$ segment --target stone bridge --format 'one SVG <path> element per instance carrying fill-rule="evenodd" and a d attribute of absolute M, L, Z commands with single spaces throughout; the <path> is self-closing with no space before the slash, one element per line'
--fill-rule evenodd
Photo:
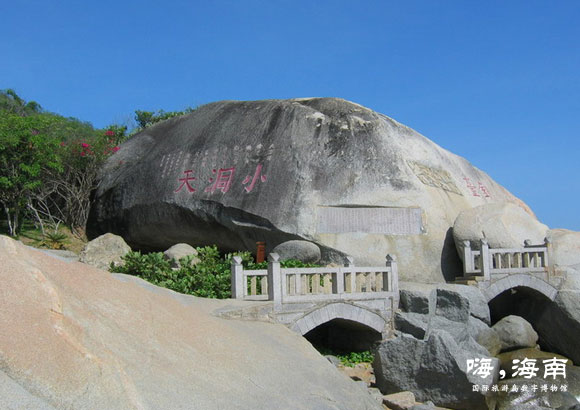
<path fill-rule="evenodd" d="M 470 241 L 463 241 L 464 276 L 455 281 L 458 283 L 476 286 L 482 291 L 488 302 L 507 290 L 522 287 L 535 290 L 549 299 L 554 301 L 564 277 L 556 273 L 551 262 L 551 253 L 552 247 L 550 242 L 547 238 L 543 244 L 533 246 L 529 241 L 525 241 L 523 248 L 489 248 L 488 242 L 484 239 L 480 241 L 479 251 L 472 249 Z"/>
<path fill-rule="evenodd" d="M 234 256 L 232 263 L 232 294 L 234 298 L 249 301 L 269 301 L 268 305 L 264 305 L 260 312 L 253 315 L 266 315 L 270 319 L 283 324 L 300 334 L 304 335 L 321 325 L 335 320 L 348 321 L 372 329 L 385 337 L 392 331 L 394 313 L 398 306 L 399 298 L 397 264 L 393 256 L 387 255 L 385 267 L 355 267 L 352 258 L 348 257 L 345 266 L 314 268 L 281 268 L 278 254 L 273 253 L 268 256 L 268 268 L 264 270 L 244 270 L 240 256 Z"/>

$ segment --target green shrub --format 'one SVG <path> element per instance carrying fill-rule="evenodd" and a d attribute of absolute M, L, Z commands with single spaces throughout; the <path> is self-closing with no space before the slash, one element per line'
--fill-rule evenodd
<path fill-rule="evenodd" d="M 221 256 L 216 245 L 196 248 L 198 255 L 180 259 L 181 268 L 172 270 L 170 261 L 166 260 L 161 252 L 145 254 L 138 252 L 130 252 L 123 257 L 124 264 L 120 266 L 111 265 L 110 270 L 114 272 L 138 276 L 154 284 L 182 293 L 202 297 L 223 299 L 231 297 L 231 263 L 234 255 L 240 256 L 245 269 L 267 269 L 267 262 L 255 264 L 251 253 L 247 251 L 231 253 Z M 296 260 L 281 261 L 281 267 L 312 267 L 317 265 L 306 264 Z M 200 261 L 193 265 L 191 264 L 192 258 L 196 258 Z"/>
<path fill-rule="evenodd" d="M 66 234 L 59 232 L 46 232 L 43 236 L 43 238 L 40 244 L 41 246 L 46 247 L 51 249 L 60 250 L 65 249 L 68 242 L 68 237 Z"/>
<path fill-rule="evenodd" d="M 369 351 L 363 351 L 361 352 L 352 352 L 342 355 L 340 354 L 336 355 L 344 366 L 350 367 L 354 367 L 357 363 L 371 363 L 374 358 L 373 354 Z"/>

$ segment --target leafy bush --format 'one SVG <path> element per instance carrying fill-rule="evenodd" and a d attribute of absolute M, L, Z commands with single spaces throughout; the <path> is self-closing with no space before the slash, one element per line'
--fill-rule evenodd
<path fill-rule="evenodd" d="M 357 363 L 371 363 L 374 358 L 373 354 L 367 350 L 368 351 L 356 352 L 350 352 L 346 354 L 341 355 L 341 354 L 336 355 L 344 366 L 350 367 L 354 367 Z"/>
<path fill-rule="evenodd" d="M 267 269 L 267 262 L 255 263 L 250 252 L 245 251 L 232 253 L 221 256 L 216 246 L 197 247 L 198 256 L 199 262 L 193 265 L 191 263 L 193 256 L 180 259 L 181 268 L 172 269 L 170 261 L 166 260 L 161 252 L 145 254 L 138 252 L 130 252 L 123 257 L 124 264 L 120 266 L 111 265 L 110 270 L 114 272 L 138 276 L 156 285 L 168 288 L 181 293 L 202 297 L 223 299 L 231 297 L 231 263 L 234 255 L 240 256 L 245 269 Z M 295 260 L 281 261 L 281 267 L 313 267 L 317 265 L 308 264 Z"/>
<path fill-rule="evenodd" d="M 56 231 L 58 232 L 46 232 L 43 236 L 43 238 L 40 245 L 51 249 L 60 250 L 65 249 L 66 245 L 68 241 L 68 237 L 66 234 Z"/>

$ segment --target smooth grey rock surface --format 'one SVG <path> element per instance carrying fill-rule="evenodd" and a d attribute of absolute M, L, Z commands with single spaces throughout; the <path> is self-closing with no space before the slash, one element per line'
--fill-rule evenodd
<path fill-rule="evenodd" d="M 118 264 L 122 264 L 122 257 L 132 250 L 122 237 L 111 233 L 106 233 L 92 240 L 85 245 L 79 256 L 79 261 L 83 263 L 88 264 L 103 270 L 109 270 L 111 263 Z"/>
<path fill-rule="evenodd" d="M 276 253 L 280 256 L 280 260 L 293 259 L 299 260 L 306 263 L 315 263 L 320 261 L 321 255 L 321 250 L 317 245 L 308 241 L 296 240 L 292 240 L 280 244 L 275 247 L 272 252 Z"/>
<path fill-rule="evenodd" d="M 342 263 L 344 255 L 352 255 L 359 266 L 384 266 L 387 251 L 397 256 L 402 279 L 434 283 L 452 279 L 461 272 L 461 264 L 453 243 L 451 228 L 459 212 L 486 203 L 507 201 L 527 207 L 485 173 L 416 132 L 386 116 L 354 103 L 335 98 L 307 98 L 303 99 L 255 101 L 222 101 L 200 107 L 190 114 L 159 123 L 132 137 L 106 162 L 92 205 L 87 231 L 91 238 L 110 231 L 122 235 L 133 248 L 145 250 L 163 250 L 175 243 L 186 242 L 196 246 L 216 243 L 222 251 L 254 250 L 256 241 L 265 241 L 267 253 L 280 243 L 292 240 L 308 240 L 320 246 L 323 261 Z"/>
<path fill-rule="evenodd" d="M 192 265 L 198 263 L 199 259 L 195 257 L 199 254 L 196 249 L 190 245 L 185 243 L 180 243 L 172 246 L 164 252 L 164 257 L 172 263 L 172 267 L 176 268 L 180 268 L 180 259 L 187 257 L 192 257 L 191 262 Z"/>
<path fill-rule="evenodd" d="M 552 242 L 553 251 L 552 256 L 552 263 L 553 263 L 559 266 L 572 266 L 580 264 L 580 232 L 563 229 L 552 229 L 548 231 L 548 237 Z"/>
<path fill-rule="evenodd" d="M 5 236 L 0 236 L 0 277 L 2 281 L 0 349 L 2 360 L 0 372 L 0 409 L 4 409 L 145 410 L 169 409 L 238 410 L 273 409 L 380 410 L 381 406 L 369 393 L 341 374 L 302 337 L 282 325 L 218 318 L 212 312 L 227 305 L 254 306 L 253 302 L 207 299 L 177 293 L 154 285 L 134 276 L 116 274 L 108 275 L 90 265 L 63 262 L 27 247 Z"/>
<path fill-rule="evenodd" d="M 501 352 L 528 347 L 535 347 L 538 340 L 538 335 L 530 323 L 520 316 L 510 315 L 503 318 L 494 325 L 492 327 L 500 339 L 502 344 Z"/>
<path fill-rule="evenodd" d="M 407 390 L 413 392 L 418 401 L 432 400 L 438 406 L 454 408 L 487 409 L 485 397 L 480 392 L 473 392 L 472 384 L 492 384 L 497 378 L 497 374 L 492 374 L 484 379 L 467 371 L 467 359 L 473 359 L 473 353 L 460 348 L 455 341 L 448 333 L 441 331 L 433 331 L 426 340 L 419 340 L 411 336 L 404 335 L 383 341 L 376 350 L 373 365 L 378 386 L 384 394 L 394 393 Z M 493 368 L 498 369 L 498 359 L 491 358 Z"/>
<path fill-rule="evenodd" d="M 49 255 L 62 261 L 69 262 L 78 262 L 79 260 L 79 255 L 78 255 L 73 252 L 69 250 L 64 250 L 44 249 L 37 249 Z"/>
<path fill-rule="evenodd" d="M 549 227 L 540 222 L 521 207 L 513 204 L 514 203 L 499 203 L 485 204 L 460 212 L 453 225 L 453 236 L 459 256 L 463 259 L 463 241 L 470 241 L 472 249 L 479 249 L 481 239 L 487 239 L 490 248 L 523 248 L 525 240 L 531 240 L 532 244 L 543 244 Z"/>

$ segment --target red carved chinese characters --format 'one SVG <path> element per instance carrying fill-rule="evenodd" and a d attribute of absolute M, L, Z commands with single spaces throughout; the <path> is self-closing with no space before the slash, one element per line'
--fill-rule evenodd
<path fill-rule="evenodd" d="M 487 188 L 482 182 L 478 182 L 478 186 L 475 186 L 468 177 L 463 178 L 466 183 L 467 188 L 469 188 L 472 194 L 472 196 L 477 197 L 481 197 L 480 192 L 486 198 L 490 198 L 491 196 Z"/>
<path fill-rule="evenodd" d="M 242 183 L 244 185 L 245 185 L 251 181 L 250 185 L 244 188 L 247 193 L 251 192 L 259 178 L 262 183 L 266 182 L 266 177 L 265 175 L 261 175 L 262 168 L 262 164 L 258 164 L 252 178 L 250 175 L 246 176 Z"/>
<path fill-rule="evenodd" d="M 185 172 L 184 170 L 185 177 L 183 178 L 178 178 L 181 183 L 181 185 L 173 192 L 177 193 L 178 192 L 185 186 L 189 192 L 193 193 L 195 190 L 189 183 L 189 182 L 194 180 L 197 178 L 190 176 L 193 172 L 193 170 L 186 170 Z"/>
<path fill-rule="evenodd" d="M 225 193 L 229 190 L 232 183 L 235 171 L 235 167 L 230 168 L 221 168 L 217 171 L 217 175 L 214 180 L 214 178 L 210 178 L 209 181 L 214 183 L 205 189 L 205 193 L 206 192 L 214 193 L 217 189 Z M 211 171 L 215 174 L 216 170 Z"/>

